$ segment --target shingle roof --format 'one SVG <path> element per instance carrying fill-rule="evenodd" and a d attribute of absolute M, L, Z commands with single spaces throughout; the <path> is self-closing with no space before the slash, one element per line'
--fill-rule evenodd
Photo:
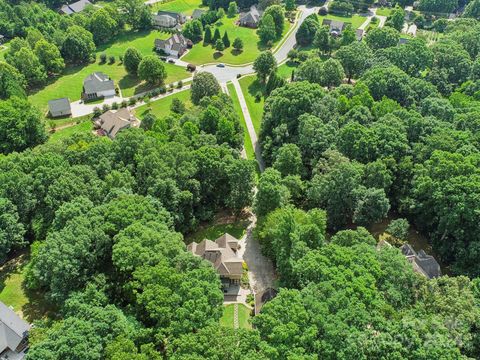
<path fill-rule="evenodd" d="M 155 42 L 155 47 L 158 48 L 165 49 L 168 44 L 170 46 L 172 50 L 178 51 L 183 48 L 187 48 L 187 39 L 181 34 L 175 34 L 166 40 L 156 39 Z"/>
<path fill-rule="evenodd" d="M 7 348 L 13 351 L 16 349 L 23 339 L 30 328 L 30 324 L 22 319 L 11 309 L 2 302 L 0 302 L 0 353 Z"/>
<path fill-rule="evenodd" d="M 115 90 L 114 82 L 108 76 L 101 72 L 96 72 L 89 75 L 84 81 L 84 85 L 83 85 L 85 93 L 95 93 L 103 91 L 111 90 Z"/>
<path fill-rule="evenodd" d="M 426 254 L 425 251 L 421 250 L 417 253 L 410 244 L 404 244 L 401 248 L 402 253 L 406 256 L 407 260 L 411 263 L 415 271 L 420 273 L 429 278 L 435 278 L 441 276 L 441 271 L 440 266 L 433 256 Z"/>
<path fill-rule="evenodd" d="M 136 119 L 130 112 L 127 108 L 123 108 L 118 110 L 111 110 L 106 112 L 99 117 L 98 124 L 100 125 L 101 129 L 105 131 L 110 138 L 114 138 L 120 130 L 130 127 Z"/>
<path fill-rule="evenodd" d="M 201 9 L 196 9 L 193 11 L 192 18 L 195 19 L 199 19 L 205 12 L 206 14 L 206 11 Z"/>
<path fill-rule="evenodd" d="M 257 9 L 255 5 L 251 6 L 251 7 L 249 12 L 241 14 L 240 17 L 240 22 L 243 22 L 257 24 L 259 23 L 262 13 Z"/>
<path fill-rule="evenodd" d="M 61 7 L 61 11 L 68 15 L 80 12 L 84 10 L 86 6 L 91 5 L 93 4 L 90 1 L 86 0 L 80 0 L 71 4 L 64 5 Z"/>
<path fill-rule="evenodd" d="M 49 109 L 51 113 L 72 111 L 71 110 L 70 102 L 68 98 L 60 98 L 58 99 L 50 100 L 48 103 Z"/>

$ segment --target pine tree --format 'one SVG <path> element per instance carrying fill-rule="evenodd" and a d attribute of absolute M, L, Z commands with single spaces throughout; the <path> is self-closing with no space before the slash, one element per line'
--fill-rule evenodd
<path fill-rule="evenodd" d="M 216 44 L 217 40 L 221 39 L 221 36 L 218 28 L 218 26 L 215 30 L 212 41 L 213 44 Z"/>
<path fill-rule="evenodd" d="M 228 32 L 227 34 L 226 30 L 222 39 L 223 43 L 225 47 L 226 48 L 230 47 L 230 41 L 228 36 Z"/>
<path fill-rule="evenodd" d="M 223 51 L 225 47 L 223 41 L 220 39 L 218 39 L 215 44 L 215 48 L 218 52 L 222 52 Z"/>
<path fill-rule="evenodd" d="M 212 42 L 212 36 L 211 27 L 207 25 L 205 29 L 204 42 L 204 44 L 208 44 Z"/>

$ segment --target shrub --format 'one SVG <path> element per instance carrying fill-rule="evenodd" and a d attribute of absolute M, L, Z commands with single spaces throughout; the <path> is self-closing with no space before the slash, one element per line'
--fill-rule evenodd
<path fill-rule="evenodd" d="M 120 106 L 122 107 L 120 108 L 126 108 L 128 104 L 126 100 L 124 100 L 122 101 Z"/>
<path fill-rule="evenodd" d="M 93 116 L 95 117 L 99 117 L 102 113 L 101 109 L 98 107 L 94 107 L 93 112 Z"/>
<path fill-rule="evenodd" d="M 115 56 L 111 55 L 110 57 L 109 55 L 109 64 L 111 64 L 115 63 Z"/>
<path fill-rule="evenodd" d="M 135 105 L 137 101 L 137 99 L 133 97 L 131 98 L 130 98 L 128 102 L 130 106 Z"/>
<path fill-rule="evenodd" d="M 100 59 L 100 63 L 105 63 L 107 59 L 107 55 L 105 53 L 101 53 L 99 59 Z"/>
<path fill-rule="evenodd" d="M 319 15 L 324 16 L 328 14 L 328 11 L 326 7 L 324 6 L 322 7 L 321 7 L 319 11 Z"/>
<path fill-rule="evenodd" d="M 117 102 L 113 102 L 111 106 L 111 107 L 113 110 L 117 110 L 118 108 L 119 107 Z"/>
<path fill-rule="evenodd" d="M 102 107 L 102 111 L 105 112 L 109 111 L 110 110 L 110 106 L 108 104 L 104 104 Z"/>
<path fill-rule="evenodd" d="M 159 88 L 160 94 L 165 94 L 167 91 L 166 87 L 164 86 L 162 86 Z"/>
<path fill-rule="evenodd" d="M 183 81 L 181 80 L 177 82 L 177 88 L 182 88 L 183 86 Z"/>

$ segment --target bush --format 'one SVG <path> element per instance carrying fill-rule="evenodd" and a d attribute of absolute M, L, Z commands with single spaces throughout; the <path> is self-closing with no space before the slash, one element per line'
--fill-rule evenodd
<path fill-rule="evenodd" d="M 242 77 L 242 74 L 237 74 L 236 79 L 237 77 L 237 79 Z"/>
<path fill-rule="evenodd" d="M 126 100 L 124 100 L 122 101 L 120 106 L 122 107 L 120 108 L 126 108 L 128 104 Z"/>
<path fill-rule="evenodd" d="M 170 91 L 173 91 L 174 88 L 174 84 L 172 83 L 170 83 L 168 87 L 169 92 Z"/>
<path fill-rule="evenodd" d="M 119 106 L 117 102 L 113 102 L 111 106 L 111 107 L 113 110 L 117 110 Z"/>
<path fill-rule="evenodd" d="M 165 94 L 167 92 L 167 88 L 164 86 L 162 86 L 159 88 L 160 94 Z"/>
<path fill-rule="evenodd" d="M 107 59 L 107 55 L 105 53 L 101 53 L 99 59 L 100 59 L 100 63 L 105 63 Z"/>
<path fill-rule="evenodd" d="M 130 98 L 128 102 L 130 106 L 135 105 L 137 101 L 137 99 L 133 97 L 131 98 Z"/>
<path fill-rule="evenodd" d="M 122 63 L 123 63 L 123 55 L 119 55 L 119 62 Z"/>
<path fill-rule="evenodd" d="M 158 88 L 156 88 L 150 92 L 151 96 L 150 94 L 151 97 L 155 97 L 159 95 L 160 93 L 160 89 Z"/>
<path fill-rule="evenodd" d="M 254 295 L 252 294 L 247 294 L 246 299 L 247 304 L 252 307 L 254 306 Z"/>
<path fill-rule="evenodd" d="M 95 117 L 99 117 L 102 113 L 101 109 L 98 107 L 94 107 L 93 112 L 93 116 Z"/>
<path fill-rule="evenodd" d="M 183 81 L 181 80 L 180 79 L 177 83 L 177 88 L 179 88 L 179 89 L 183 87 Z"/>
<path fill-rule="evenodd" d="M 110 106 L 108 104 L 104 104 L 102 107 L 102 111 L 105 112 L 109 111 L 110 110 Z"/>
<path fill-rule="evenodd" d="M 376 24 L 378 22 L 378 18 L 375 16 L 373 16 L 371 20 L 371 23 Z"/>
<path fill-rule="evenodd" d="M 109 55 L 109 64 L 111 64 L 115 63 L 115 56 L 111 55 L 110 57 Z"/>
<path fill-rule="evenodd" d="M 324 6 L 322 7 L 321 7 L 319 11 L 319 15 L 324 16 L 328 14 L 328 11 L 326 7 Z"/>
<path fill-rule="evenodd" d="M 262 98 L 262 94 L 260 91 L 256 93 L 255 96 L 255 102 L 260 102 Z"/>

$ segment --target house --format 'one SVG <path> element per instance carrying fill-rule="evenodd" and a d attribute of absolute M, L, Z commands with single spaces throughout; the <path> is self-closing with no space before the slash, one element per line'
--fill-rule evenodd
<path fill-rule="evenodd" d="M 87 100 L 94 100 L 100 98 L 112 96 L 116 95 L 114 82 L 108 76 L 101 72 L 96 72 L 91 74 L 85 79 L 83 84 L 82 99 Z"/>
<path fill-rule="evenodd" d="M 64 5 L 60 8 L 59 13 L 67 15 L 70 15 L 76 13 L 82 12 L 88 5 L 92 5 L 92 3 L 88 0 L 80 0 L 78 1 L 70 4 Z"/>
<path fill-rule="evenodd" d="M 341 21 L 328 19 L 323 19 L 322 24 L 322 26 L 326 26 L 329 27 L 330 33 L 334 36 L 339 36 L 348 25 L 350 25 L 351 24 L 347 23 Z"/>
<path fill-rule="evenodd" d="M 256 28 L 259 26 L 260 20 L 263 13 L 263 11 L 257 9 L 256 5 L 252 5 L 249 11 L 245 13 L 241 13 L 240 15 L 239 22 L 240 25 L 245 27 Z"/>
<path fill-rule="evenodd" d="M 136 127 L 140 124 L 138 120 L 127 108 L 122 108 L 118 110 L 110 110 L 101 115 L 95 122 L 96 127 L 98 128 L 100 134 L 105 135 L 112 139 L 115 138 L 119 131 L 132 127 Z"/>
<path fill-rule="evenodd" d="M 243 260 L 237 256 L 238 240 L 229 234 L 225 234 L 214 241 L 205 239 L 198 243 L 193 242 L 187 246 L 187 250 L 192 252 L 193 254 L 211 262 L 219 275 L 223 283 L 235 284 L 239 284 L 243 273 Z"/>
<path fill-rule="evenodd" d="M 57 117 L 70 116 L 72 113 L 69 99 L 67 98 L 60 98 L 58 99 L 51 100 L 48 102 L 49 112 L 50 116 L 54 118 Z"/>
<path fill-rule="evenodd" d="M 192 14 L 192 19 L 200 19 L 203 14 L 207 12 L 206 11 L 201 9 L 195 9 Z"/>
<path fill-rule="evenodd" d="M 257 315 L 260 313 L 261 309 L 265 303 L 271 300 L 277 295 L 277 291 L 272 288 L 268 288 L 255 294 L 255 303 L 254 305 L 255 315 Z"/>
<path fill-rule="evenodd" d="M 414 24 L 413 24 L 408 27 L 407 34 L 412 36 L 415 37 L 416 37 L 417 30 L 417 26 Z"/>
<path fill-rule="evenodd" d="M 363 38 L 365 34 L 365 30 L 361 29 L 357 29 L 355 32 L 356 37 L 357 41 L 361 41 Z"/>
<path fill-rule="evenodd" d="M 22 319 L 10 308 L 0 301 L 0 359 L 16 359 L 21 360 L 24 356 L 24 352 L 28 346 L 28 335 L 31 325 Z"/>
<path fill-rule="evenodd" d="M 410 263 L 412 264 L 414 271 L 421 274 L 430 279 L 442 276 L 440 266 L 433 256 L 426 254 L 424 250 L 421 250 L 417 253 L 410 244 L 406 243 L 400 248 L 402 252 Z"/>
<path fill-rule="evenodd" d="M 172 56 L 178 57 L 182 56 L 188 47 L 188 40 L 181 34 L 173 34 L 170 38 L 166 40 L 156 39 L 155 42 L 155 47 L 156 51 L 159 51 Z"/>
<path fill-rule="evenodd" d="M 186 20 L 186 17 L 182 14 L 176 12 L 162 11 L 158 11 L 158 13 L 154 15 L 153 16 L 153 22 L 154 26 L 165 28 L 174 28 L 178 26 L 176 25 L 184 24 Z"/>

